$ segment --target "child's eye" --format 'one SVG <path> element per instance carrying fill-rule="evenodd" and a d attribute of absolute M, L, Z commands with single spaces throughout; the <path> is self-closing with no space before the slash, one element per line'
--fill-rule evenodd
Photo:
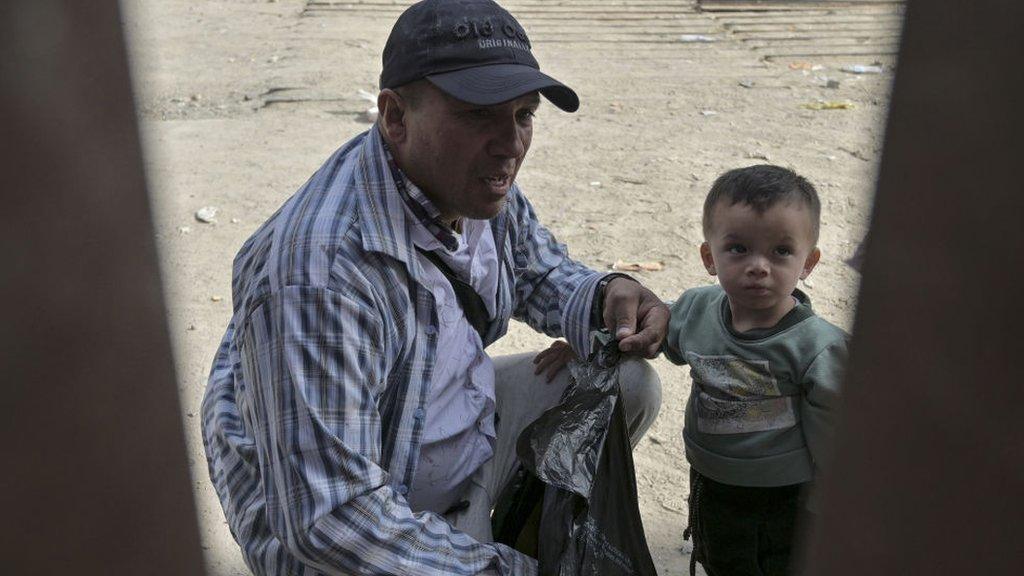
<path fill-rule="evenodd" d="M 743 254 L 747 252 L 745 246 L 737 244 L 733 244 L 726 247 L 726 252 L 733 254 Z"/>
<path fill-rule="evenodd" d="M 788 247 L 784 246 L 780 246 L 775 249 L 777 255 L 784 256 L 788 256 L 793 254 L 793 250 Z"/>

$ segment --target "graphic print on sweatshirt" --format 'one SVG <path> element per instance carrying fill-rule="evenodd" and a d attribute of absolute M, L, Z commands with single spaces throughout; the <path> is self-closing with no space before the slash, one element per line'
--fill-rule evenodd
<path fill-rule="evenodd" d="M 706 356 L 687 351 L 686 355 L 697 395 L 694 399 L 698 431 L 705 434 L 729 434 L 748 433 L 789 428 L 797 424 L 797 415 L 792 398 L 783 395 L 774 376 L 770 373 L 768 360 L 748 360 L 729 355 L 717 356 Z"/>

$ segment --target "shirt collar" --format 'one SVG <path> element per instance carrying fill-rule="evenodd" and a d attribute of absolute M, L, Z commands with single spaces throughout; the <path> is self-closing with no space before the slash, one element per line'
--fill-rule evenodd
<path fill-rule="evenodd" d="M 385 140 L 381 137 L 380 141 L 386 161 L 399 195 L 411 213 L 448 251 L 456 251 L 459 246 L 458 238 L 451 229 L 440 221 L 440 212 L 420 188 L 408 179 L 398 166 Z"/>

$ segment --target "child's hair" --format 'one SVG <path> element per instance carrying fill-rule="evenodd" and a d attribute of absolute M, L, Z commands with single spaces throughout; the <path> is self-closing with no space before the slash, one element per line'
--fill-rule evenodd
<path fill-rule="evenodd" d="M 772 165 L 755 165 L 747 167 L 730 170 L 717 178 L 706 198 L 703 209 L 702 227 L 706 238 L 711 227 L 711 215 L 716 204 L 721 201 L 728 200 L 730 206 L 740 203 L 747 205 L 754 209 L 760 215 L 778 203 L 796 201 L 801 202 L 811 211 L 813 237 L 816 244 L 819 235 L 820 217 L 820 201 L 814 186 L 803 177 L 788 169 Z"/>

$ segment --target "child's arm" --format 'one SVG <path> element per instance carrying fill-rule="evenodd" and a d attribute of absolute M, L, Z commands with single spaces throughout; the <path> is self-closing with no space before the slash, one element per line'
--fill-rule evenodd
<path fill-rule="evenodd" d="M 667 359 L 673 363 L 678 365 L 682 365 L 686 364 L 685 352 L 679 349 L 679 334 L 683 333 L 683 328 L 690 310 L 690 303 L 685 297 L 685 292 L 680 298 L 673 302 L 667 302 L 670 308 L 670 316 L 668 333 L 662 348 L 662 352 Z"/>
<path fill-rule="evenodd" d="M 838 410 L 840 391 L 848 355 L 847 341 L 843 339 L 832 343 L 816 356 L 806 371 L 803 379 L 804 393 L 801 409 L 801 424 L 806 442 L 815 466 L 815 485 L 829 469 L 834 451 L 835 427 Z M 807 507 L 813 512 L 818 512 L 817 487 L 811 489 Z"/>

